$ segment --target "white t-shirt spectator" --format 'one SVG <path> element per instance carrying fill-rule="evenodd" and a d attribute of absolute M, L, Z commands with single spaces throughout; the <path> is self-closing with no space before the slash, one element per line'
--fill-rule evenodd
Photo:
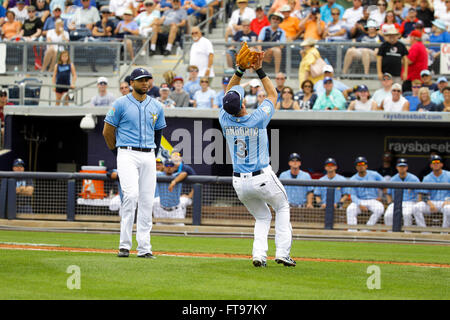
<path fill-rule="evenodd" d="M 77 8 L 71 19 L 71 22 L 75 24 L 78 28 L 79 27 L 83 25 L 94 24 L 100 20 L 100 16 L 98 11 L 96 7 L 91 6 L 87 9 L 85 9 L 81 7 Z"/>
<path fill-rule="evenodd" d="M 388 97 L 392 97 L 392 95 L 391 91 L 386 91 L 382 88 L 378 89 L 378 91 L 377 89 L 372 97 L 372 99 L 377 103 L 378 107 L 379 107 L 384 100 L 384 99 Z"/>
<path fill-rule="evenodd" d="M 149 26 L 150 26 L 155 19 L 156 18 L 160 18 L 160 12 L 157 10 L 153 10 L 151 14 L 149 14 L 145 11 L 141 13 L 134 19 L 135 21 L 139 26 L 140 30 Z"/>
<path fill-rule="evenodd" d="M 228 25 L 231 29 L 234 25 L 238 25 L 239 20 L 240 21 L 247 20 L 251 21 L 256 18 L 256 14 L 253 8 L 246 7 L 242 15 L 240 15 L 240 10 L 238 9 L 233 12 L 229 21 Z M 233 29 L 233 35 L 236 31 Z"/>
<path fill-rule="evenodd" d="M 389 112 L 402 112 L 403 107 L 406 102 L 408 102 L 402 95 L 399 100 L 395 102 L 392 99 L 392 97 L 388 97 L 384 99 L 383 103 L 383 107 L 384 111 Z"/>
<path fill-rule="evenodd" d="M 112 94 L 108 93 L 105 94 L 107 95 L 101 96 L 99 94 L 95 96 L 91 99 L 91 104 L 95 107 L 107 106 L 111 106 L 115 100 L 116 99 Z"/>
<path fill-rule="evenodd" d="M 194 99 L 196 102 L 196 108 L 203 109 L 211 109 L 213 106 L 213 102 L 216 94 L 214 90 L 210 89 L 208 89 L 205 93 L 201 90 L 196 91 L 194 95 Z"/>
<path fill-rule="evenodd" d="M 27 8 L 26 10 L 24 6 L 24 8 L 21 12 L 18 8 L 19 7 L 14 7 L 10 9 L 8 9 L 15 13 L 15 20 L 19 21 L 22 25 L 27 18 L 28 20 L 28 13 Z"/>
<path fill-rule="evenodd" d="M 70 38 L 68 31 L 64 31 L 59 35 L 58 36 L 55 30 L 56 29 L 50 29 L 47 33 L 47 42 L 60 42 L 69 41 L 69 37 Z M 59 51 L 58 50 L 58 45 L 54 44 L 52 45 L 47 45 L 47 50 L 52 49 Z M 65 37 L 65 41 L 64 39 Z"/>
<path fill-rule="evenodd" d="M 342 18 L 345 22 L 346 27 L 350 30 L 359 20 L 363 18 L 363 7 L 359 7 L 359 8 L 355 10 L 352 6 L 351 8 L 346 9 Z"/>
<path fill-rule="evenodd" d="M 204 37 L 201 37 L 198 41 L 193 43 L 190 50 L 190 60 L 189 64 L 197 66 L 199 70 L 199 77 L 203 77 L 208 67 L 209 55 L 214 54 L 214 50 L 211 41 Z M 208 77 L 214 77 L 214 70 L 212 65 Z"/>
<path fill-rule="evenodd" d="M 386 11 L 382 13 L 378 10 L 375 11 L 374 11 L 369 15 L 369 19 L 376 21 L 377 25 L 380 26 L 384 23 L 386 14 Z"/>
<path fill-rule="evenodd" d="M 130 8 L 130 5 L 133 5 L 133 0 L 110 0 L 109 7 L 111 12 L 112 12 L 117 16 L 121 17 L 123 14 L 125 10 Z"/>
<path fill-rule="evenodd" d="M 337 23 L 333 25 L 330 23 L 328 26 L 329 33 L 332 34 L 336 33 L 341 30 L 346 28 L 346 25 L 344 21 L 338 21 Z M 331 36 L 327 37 L 327 40 L 339 41 L 348 39 L 347 38 L 347 34 L 345 32 L 345 34 L 338 36 Z"/>

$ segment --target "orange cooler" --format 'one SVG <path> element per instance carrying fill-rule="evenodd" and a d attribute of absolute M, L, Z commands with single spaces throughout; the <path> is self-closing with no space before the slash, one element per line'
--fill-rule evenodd
<path fill-rule="evenodd" d="M 81 197 L 85 199 L 102 199 L 106 197 L 104 190 L 104 180 L 96 180 L 84 179 L 83 182 L 82 191 L 80 194 Z M 106 170 L 107 168 L 103 166 L 82 166 L 80 173 L 106 174 L 107 172 Z"/>

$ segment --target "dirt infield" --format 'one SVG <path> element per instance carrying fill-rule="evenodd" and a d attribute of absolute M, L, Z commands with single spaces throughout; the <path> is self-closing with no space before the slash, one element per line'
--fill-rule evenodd
<path fill-rule="evenodd" d="M 80 248 L 54 246 L 42 245 L 32 245 L 10 244 L 0 244 L 0 249 L 19 250 L 42 251 L 69 252 L 100 253 L 105 253 L 116 254 L 118 250 L 108 249 Z M 409 262 L 381 261 L 356 260 L 346 259 L 328 259 L 316 258 L 292 257 L 297 261 L 320 262 L 351 263 L 374 264 L 385 264 L 407 266 L 422 267 L 445 268 L 450 268 L 450 264 L 419 263 Z M 191 257 L 214 258 L 243 259 L 251 259 L 251 255 L 233 254 L 218 254 L 200 253 L 178 252 L 168 252 L 161 251 L 157 252 L 152 252 L 156 255 L 168 256 Z M 130 251 L 131 254 L 136 254 L 136 251 Z M 269 260 L 273 260 L 275 257 L 268 257 Z"/>

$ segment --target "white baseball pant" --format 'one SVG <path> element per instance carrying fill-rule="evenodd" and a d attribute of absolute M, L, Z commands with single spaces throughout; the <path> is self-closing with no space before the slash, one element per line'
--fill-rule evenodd
<path fill-rule="evenodd" d="M 416 202 L 412 201 L 403 201 L 402 204 L 402 208 L 403 222 L 404 226 L 411 226 L 412 224 L 413 209 Z M 384 217 L 384 221 L 386 225 L 391 226 L 393 225 L 393 221 L 394 203 L 391 203 L 387 208 Z"/>
<path fill-rule="evenodd" d="M 413 214 L 416 221 L 417 226 L 426 227 L 425 220 L 423 214 L 431 214 L 430 207 L 427 203 L 421 201 L 414 206 L 414 210 Z M 443 201 L 435 201 L 431 200 L 431 201 L 438 211 L 443 213 L 443 221 L 442 228 L 450 228 L 450 203 Z"/>
<path fill-rule="evenodd" d="M 376 224 L 379 218 L 383 215 L 384 211 L 384 207 L 382 203 L 375 199 L 371 199 L 369 200 L 361 200 L 359 204 L 368 208 L 372 213 L 367 223 L 367 225 L 371 226 Z M 351 203 L 347 208 L 346 212 L 347 218 L 347 225 L 357 225 L 357 217 L 361 212 L 360 206 L 355 203 Z"/>
<path fill-rule="evenodd" d="M 266 259 L 268 247 L 268 236 L 271 224 L 272 216 L 268 204 L 276 211 L 275 224 L 275 235 L 276 257 L 285 257 L 290 255 L 290 251 L 292 240 L 292 227 L 290 221 L 290 212 L 288 199 L 284 187 L 273 172 L 271 167 L 269 166 L 262 170 L 261 174 L 254 176 L 247 174 L 243 174 L 239 177 L 233 177 L 233 186 L 239 199 L 245 206 L 255 219 L 253 250 L 252 254 L 254 258 Z"/>
<path fill-rule="evenodd" d="M 160 218 L 181 219 L 185 219 L 186 215 L 186 207 L 192 204 L 192 199 L 187 197 L 182 196 L 181 198 L 180 196 L 180 202 L 172 211 L 168 211 L 163 208 L 160 203 L 160 197 L 155 198 L 153 204 L 153 213 L 155 218 Z"/>
<path fill-rule="evenodd" d="M 137 225 L 136 238 L 138 245 L 137 250 L 139 255 L 143 255 L 147 253 L 152 253 L 150 241 L 150 233 L 152 226 L 152 208 L 156 185 L 156 165 L 154 152 L 143 152 L 118 148 L 117 169 L 123 194 L 122 203 L 120 209 L 121 222 L 120 233 L 120 241 L 119 248 L 131 250 L 132 244 L 132 235 L 134 219 L 137 204 L 139 203 L 137 215 Z"/>

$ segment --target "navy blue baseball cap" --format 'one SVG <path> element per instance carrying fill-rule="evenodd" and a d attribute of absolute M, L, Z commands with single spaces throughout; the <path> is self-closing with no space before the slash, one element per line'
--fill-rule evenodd
<path fill-rule="evenodd" d="M 313 14 L 317 14 L 320 13 L 320 9 L 315 7 L 314 6 L 311 10 L 312 15 Z"/>
<path fill-rule="evenodd" d="M 13 163 L 13 167 L 21 166 L 23 167 L 25 166 L 25 162 L 22 159 L 18 158 L 16 159 L 15 159 Z"/>
<path fill-rule="evenodd" d="M 242 103 L 244 98 L 244 90 L 241 86 L 237 85 L 231 88 L 225 95 L 223 99 L 223 109 L 228 113 L 232 115 L 235 115 L 239 113 L 242 107 Z"/>
<path fill-rule="evenodd" d="M 323 80 L 324 85 L 325 83 L 330 81 L 333 82 L 333 78 L 329 77 L 325 77 Z"/>
<path fill-rule="evenodd" d="M 367 163 L 368 163 L 366 158 L 362 156 L 360 156 L 356 158 L 355 161 L 355 165 L 367 165 Z"/>
<path fill-rule="evenodd" d="M 364 85 L 360 85 L 357 87 L 357 91 L 360 92 L 365 91 L 369 91 L 369 90 L 367 86 L 363 84 Z"/>
<path fill-rule="evenodd" d="M 223 77 L 222 80 L 222 84 L 229 84 L 230 80 L 230 77 Z"/>
<path fill-rule="evenodd" d="M 175 165 L 173 161 L 171 160 L 167 160 L 164 162 L 164 166 L 167 167 L 174 167 Z"/>
<path fill-rule="evenodd" d="M 437 155 L 434 155 L 430 157 L 430 162 L 433 163 L 442 163 L 442 159 L 441 156 Z"/>
<path fill-rule="evenodd" d="M 408 164 L 407 159 L 403 158 L 401 158 L 397 160 L 397 166 L 401 167 L 402 166 L 406 166 L 407 168 Z"/>
<path fill-rule="evenodd" d="M 289 160 L 290 161 L 296 159 L 296 160 L 301 161 L 301 158 L 299 154 L 297 153 L 292 153 L 291 155 L 290 153 Z"/>
<path fill-rule="evenodd" d="M 325 166 L 330 164 L 337 165 L 337 163 L 335 159 L 333 158 L 327 158 L 325 161 L 324 166 L 325 164 Z"/>
<path fill-rule="evenodd" d="M 130 80 L 133 81 L 143 78 L 152 78 L 152 74 L 150 73 L 146 70 L 142 68 L 138 68 L 134 70 L 133 70 L 132 74 L 131 72 Z"/>

